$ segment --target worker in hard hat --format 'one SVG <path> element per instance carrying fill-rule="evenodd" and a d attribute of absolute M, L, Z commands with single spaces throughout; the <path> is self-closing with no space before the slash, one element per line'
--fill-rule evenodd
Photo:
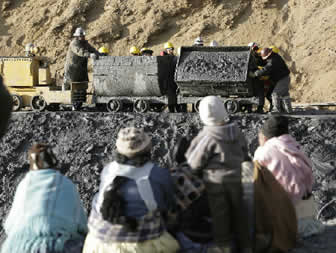
<path fill-rule="evenodd" d="M 200 36 L 196 38 L 194 42 L 193 46 L 199 47 L 200 46 L 204 46 L 204 44 L 203 40 Z"/>
<path fill-rule="evenodd" d="M 26 43 L 25 50 L 25 55 L 28 57 L 32 57 L 37 56 L 35 55 L 39 52 L 39 48 L 37 47 L 32 43 L 28 43 L 27 45 Z"/>
<path fill-rule="evenodd" d="M 100 54 L 100 56 L 108 56 L 109 52 L 109 49 L 107 47 L 103 46 L 104 47 L 100 47 L 98 51 Z"/>
<path fill-rule="evenodd" d="M 210 44 L 208 45 L 211 47 L 218 47 L 219 45 L 217 41 L 216 40 L 212 40 Z"/>
<path fill-rule="evenodd" d="M 84 28 L 78 27 L 73 35 L 74 39 L 70 43 L 66 58 L 65 68 L 64 73 L 64 86 L 63 86 L 65 90 L 69 90 L 72 82 L 84 82 L 89 81 L 88 74 L 88 67 L 87 69 L 88 62 L 88 58 L 97 59 L 99 52 L 92 46 L 89 43 L 85 38 L 85 33 Z"/>
<path fill-rule="evenodd" d="M 264 86 L 264 82 L 258 78 L 252 78 L 252 82 L 254 97 L 255 95 L 258 99 L 258 106 L 256 111 L 253 112 L 257 113 L 264 113 L 265 97 Z M 258 55 L 259 45 L 255 42 L 251 42 L 247 45 L 250 49 L 251 55 L 249 65 L 249 70 L 250 72 L 254 72 L 258 70 L 258 66 L 264 65 L 264 64 L 260 55 Z"/>
<path fill-rule="evenodd" d="M 174 45 L 170 42 L 166 42 L 164 45 L 164 52 L 163 50 L 160 54 L 160 56 L 164 56 L 169 55 L 173 56 L 175 55 L 174 52 Z"/>
<path fill-rule="evenodd" d="M 153 50 L 152 50 L 148 48 L 142 48 L 140 52 L 141 54 L 141 56 L 153 56 Z"/>
<path fill-rule="evenodd" d="M 140 56 L 141 52 L 140 51 L 136 46 L 132 46 L 130 49 L 130 54 L 133 56 Z"/>
<path fill-rule="evenodd" d="M 261 49 L 257 43 L 255 42 L 250 42 L 248 45 L 249 48 L 250 46 L 251 55 L 252 55 L 254 59 L 251 60 L 254 60 L 256 62 L 257 66 L 263 66 L 265 64 L 260 55 Z"/>
<path fill-rule="evenodd" d="M 259 77 L 269 75 L 271 80 L 273 81 L 275 85 L 272 94 L 273 112 L 278 113 L 284 112 L 288 113 L 292 112 L 291 98 L 289 93 L 290 79 L 290 71 L 288 67 L 282 57 L 278 54 L 273 52 L 271 48 L 262 48 L 261 55 L 262 59 L 266 61 L 266 65 L 261 69 L 249 74 L 250 77 Z"/>

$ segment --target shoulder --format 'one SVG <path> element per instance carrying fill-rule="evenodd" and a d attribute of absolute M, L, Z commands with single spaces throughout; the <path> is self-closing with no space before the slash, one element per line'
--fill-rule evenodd
<path fill-rule="evenodd" d="M 57 172 L 57 176 L 60 178 L 59 183 L 60 181 L 63 188 L 64 186 L 68 188 L 69 189 L 77 189 L 76 186 L 71 179 L 64 175 L 59 172 Z"/>

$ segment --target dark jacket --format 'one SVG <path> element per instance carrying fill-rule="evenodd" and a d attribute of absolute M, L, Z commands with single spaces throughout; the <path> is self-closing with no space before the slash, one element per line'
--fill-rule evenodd
<path fill-rule="evenodd" d="M 5 87 L 2 80 L 2 77 L 0 76 L 0 121 L 0 139 L 5 132 L 7 128 L 8 123 L 10 116 L 12 108 L 12 99 L 9 93 Z"/>
<path fill-rule="evenodd" d="M 290 74 L 290 69 L 289 71 L 288 67 L 282 58 L 279 54 L 273 52 L 266 61 L 266 65 L 261 69 L 256 71 L 255 73 L 256 77 L 265 76 L 270 76 L 270 79 L 275 83 L 282 79 Z"/>
<path fill-rule="evenodd" d="M 67 81 L 77 82 L 88 81 L 88 68 L 87 70 L 88 59 L 91 53 L 95 53 L 98 57 L 99 52 L 89 44 L 87 40 L 79 40 L 75 39 L 71 41 L 67 54 L 65 66 L 65 72 L 64 74 Z"/>
<path fill-rule="evenodd" d="M 187 161 L 193 170 L 204 170 L 204 179 L 210 181 L 217 180 L 221 181 L 225 178 L 228 179 L 241 180 L 241 164 L 243 161 L 248 160 L 248 153 L 246 140 L 241 131 L 236 124 L 231 123 L 220 126 L 205 126 L 201 132 L 194 138 L 186 154 Z"/>

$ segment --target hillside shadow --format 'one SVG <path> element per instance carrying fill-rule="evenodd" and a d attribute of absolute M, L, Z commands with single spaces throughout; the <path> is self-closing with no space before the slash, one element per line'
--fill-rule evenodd
<path fill-rule="evenodd" d="M 0 36 L 7 36 L 11 34 L 9 33 L 8 32 L 10 28 L 10 26 L 6 24 L 5 18 L 3 16 L 1 12 L 0 15 Z"/>

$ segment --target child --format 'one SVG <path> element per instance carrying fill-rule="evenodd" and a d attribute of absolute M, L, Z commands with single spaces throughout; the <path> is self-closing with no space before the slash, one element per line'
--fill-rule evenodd
<path fill-rule="evenodd" d="M 205 126 L 201 132 L 195 137 L 186 153 L 187 160 L 192 169 L 198 172 L 202 172 L 208 195 L 209 203 L 213 219 L 213 225 L 216 248 L 211 249 L 209 252 L 222 252 L 228 253 L 233 252 L 232 243 L 236 239 L 237 244 L 240 248 L 240 252 L 252 252 L 248 235 L 247 216 L 244 212 L 242 191 L 241 174 L 241 165 L 243 161 L 248 160 L 247 147 L 246 141 L 240 129 L 234 123 L 226 122 L 227 114 L 222 101 L 217 96 L 209 96 L 202 99 L 199 109 L 200 117 Z"/>

